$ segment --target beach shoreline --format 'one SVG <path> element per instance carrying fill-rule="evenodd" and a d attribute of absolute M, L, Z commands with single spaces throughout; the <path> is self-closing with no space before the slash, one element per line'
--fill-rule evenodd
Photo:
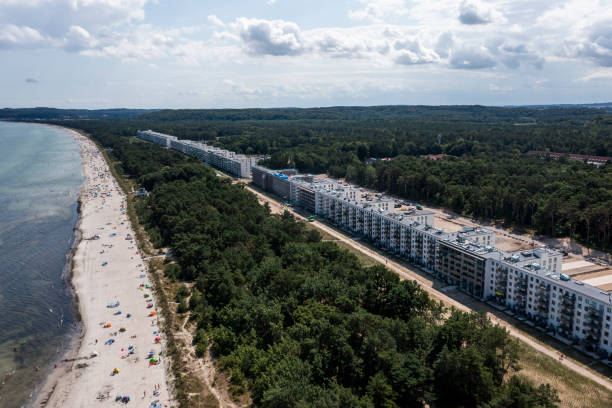
<path fill-rule="evenodd" d="M 88 137 L 75 130 L 58 126 L 48 125 L 59 128 L 73 136 L 79 145 L 84 179 L 78 199 L 78 220 L 65 278 L 73 295 L 76 329 L 70 345 L 37 389 L 30 406 L 41 407 L 75 407 L 92 405 L 115 405 L 116 396 L 128 397 L 140 406 L 173 406 L 168 386 L 165 361 L 162 356 L 164 337 L 158 323 L 146 267 L 137 246 L 132 227 L 126 213 L 126 199 L 99 149 Z M 121 302 L 120 308 L 111 308 L 99 295 Z M 120 331 L 114 332 L 96 322 L 101 321 L 116 324 L 112 329 L 123 326 Z M 147 350 L 157 361 L 151 364 L 147 356 Z M 128 308 L 131 313 L 121 314 L 118 309 Z M 128 234 L 123 242 L 120 231 Z M 139 300 L 137 294 L 144 295 L 144 300 Z M 124 383 L 126 377 L 134 383 Z M 112 267 L 117 262 L 118 268 Z M 123 275 L 130 271 L 130 276 Z"/>
<path fill-rule="evenodd" d="M 72 359 L 80 349 L 85 329 L 82 319 L 80 307 L 80 298 L 73 283 L 75 256 L 83 235 L 81 228 L 82 216 L 81 211 L 82 203 L 81 198 L 83 194 L 84 183 L 80 186 L 80 190 L 77 200 L 77 222 L 74 228 L 71 247 L 67 255 L 67 261 L 62 273 L 62 279 L 66 286 L 72 299 L 72 312 L 74 315 L 74 326 L 71 333 L 67 333 L 68 345 L 65 351 L 54 360 L 53 365 L 48 367 L 43 375 L 41 383 L 35 388 L 30 399 L 26 403 L 28 407 L 43 406 L 45 402 L 52 394 L 62 374 L 56 369 L 61 366 L 63 361 Z M 47 125 L 66 131 L 68 129 L 51 125 Z"/>

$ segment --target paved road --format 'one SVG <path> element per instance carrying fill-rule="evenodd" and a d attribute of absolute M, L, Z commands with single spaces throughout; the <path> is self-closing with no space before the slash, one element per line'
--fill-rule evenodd
<path fill-rule="evenodd" d="M 313 221 L 312 225 L 365 254 L 384 265 L 389 269 L 397 273 L 401 278 L 414 280 L 433 297 L 440 300 L 446 304 L 468 312 L 474 310 L 453 299 L 441 292 L 433 288 L 433 281 L 425 278 L 415 272 L 358 242 L 350 238 L 333 228 L 319 221 Z M 494 322 L 506 328 L 511 335 L 553 359 L 558 359 L 559 351 L 538 342 L 531 337 L 520 331 L 513 326 L 489 313 L 488 317 Z M 566 357 L 562 362 L 568 368 L 594 381 L 612 391 L 612 381 L 599 375 L 577 362 Z M 276 200 L 262 193 L 251 186 L 246 186 L 249 190 L 257 195 L 261 201 L 268 202 L 273 213 L 282 213 L 287 209 L 298 219 L 305 220 L 306 218 L 293 210 L 284 206 Z"/>

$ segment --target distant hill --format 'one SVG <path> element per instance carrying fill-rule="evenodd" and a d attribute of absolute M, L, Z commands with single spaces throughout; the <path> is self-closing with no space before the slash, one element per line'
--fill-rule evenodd
<path fill-rule="evenodd" d="M 597 109 L 603 110 L 608 113 L 612 113 L 612 102 L 606 102 L 604 103 L 578 104 L 563 104 L 541 105 L 522 105 L 517 107 L 520 107 L 534 109 L 549 109 L 553 108 L 568 109 L 584 108 Z"/>
<path fill-rule="evenodd" d="M 14 109 L 8 108 L 0 109 L 0 120 L 26 120 L 31 121 L 42 120 L 83 119 L 109 119 L 130 118 L 139 115 L 157 111 L 153 109 L 125 109 L 121 108 L 111 109 L 89 110 L 85 109 L 60 109 L 45 107 L 36 107 L 34 108 L 20 108 Z"/>
<path fill-rule="evenodd" d="M 313 108 L 232 109 L 198 109 L 162 110 L 138 116 L 138 119 L 162 121 L 227 121 L 231 122 L 242 121 L 324 121 L 328 120 L 341 121 L 364 121 L 397 120 L 426 122 L 430 121 L 450 123 L 501 123 L 522 124 L 572 122 L 576 124 L 591 120 L 601 115 L 602 111 L 593 107 L 544 107 L 490 107 L 477 105 L 439 106 L 408 106 L 397 105 L 389 106 L 351 107 L 345 106 Z"/>
<path fill-rule="evenodd" d="M 358 106 L 344 106 L 305 108 L 217 109 L 103 109 L 98 110 L 76 109 L 60 109 L 45 107 L 10 109 L 0 109 L 0 120 L 19 120 L 36 121 L 78 119 L 136 119 L 148 121 L 177 122 L 182 121 L 251 122 L 256 121 L 277 122 L 310 121 L 367 121 L 371 122 L 390 121 L 451 123 L 512 124 L 533 124 L 560 123 L 581 124 L 612 112 L 612 103 L 575 105 L 540 105 L 495 107 L 476 105 L 428 106 L 422 105 Z"/>

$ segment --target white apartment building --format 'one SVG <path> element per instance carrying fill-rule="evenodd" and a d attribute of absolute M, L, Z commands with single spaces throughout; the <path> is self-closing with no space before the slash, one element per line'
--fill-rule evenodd
<path fill-rule="evenodd" d="M 178 139 L 177 137 L 149 130 L 137 132 L 137 137 L 165 147 L 173 149 L 188 155 L 194 156 L 212 166 L 241 178 L 251 178 L 251 168 L 257 164 L 261 157 L 249 157 L 202 143 L 188 140 Z"/>
<path fill-rule="evenodd" d="M 485 229 L 466 227 L 453 234 L 433 227 L 434 213 L 413 208 L 397 210 L 398 201 L 370 194 L 355 186 L 327 179 L 315 179 L 311 176 L 289 176 L 282 179 L 288 185 L 289 201 L 306 208 L 333 223 L 372 242 L 379 247 L 402 256 L 461 290 L 481 300 L 493 302 L 509 313 L 543 328 L 553 335 L 582 346 L 588 350 L 608 355 L 612 352 L 612 303 L 608 293 L 570 278 L 561 273 L 562 254 L 544 247 L 509 254 L 495 248 L 495 232 Z M 259 172 L 267 172 L 262 167 Z"/>

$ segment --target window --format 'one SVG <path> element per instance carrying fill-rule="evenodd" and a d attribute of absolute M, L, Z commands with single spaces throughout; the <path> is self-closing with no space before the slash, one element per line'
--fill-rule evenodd
<path fill-rule="evenodd" d="M 577 316 L 581 316 L 581 312 L 577 312 Z"/>
<path fill-rule="evenodd" d="M 555 301 L 553 300 L 551 301 L 552 305 L 555 305 Z"/>
<path fill-rule="evenodd" d="M 609 329 L 610 327 L 609 323 L 608 325 L 607 323 L 605 326 L 606 329 Z"/>
<path fill-rule="evenodd" d="M 609 332 L 605 331 L 604 334 L 607 338 L 609 336 Z"/>
<path fill-rule="evenodd" d="M 608 345 L 608 340 L 604 340 L 603 343 L 606 345 Z"/>

